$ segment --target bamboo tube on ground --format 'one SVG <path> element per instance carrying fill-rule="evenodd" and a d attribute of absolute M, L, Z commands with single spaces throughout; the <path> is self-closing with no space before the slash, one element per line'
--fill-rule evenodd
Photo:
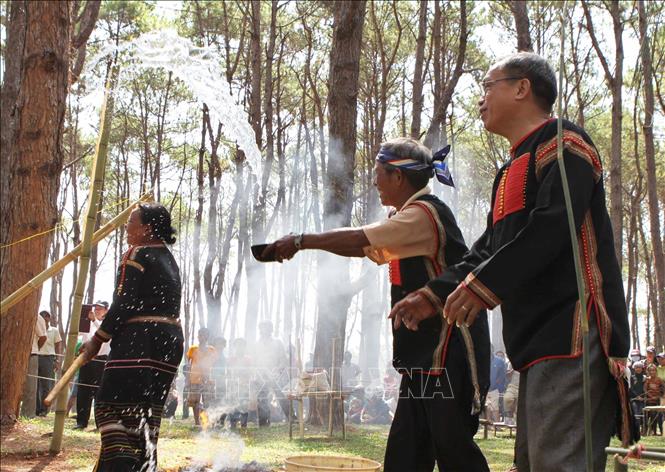
<path fill-rule="evenodd" d="M 645 448 L 639 452 L 639 459 L 661 461 L 665 462 L 665 453 L 661 452 L 656 452 L 650 448 Z M 606 447 L 605 450 L 606 454 L 617 454 L 625 456 L 629 454 L 636 454 L 636 455 L 630 458 L 634 459 L 638 458 L 635 451 L 638 446 L 634 446 L 630 448 Z"/>
<path fill-rule="evenodd" d="M 10 295 L 0 303 L 0 316 L 4 316 L 10 308 L 18 303 L 31 293 L 38 288 L 47 280 L 65 268 L 71 262 L 78 258 L 81 253 L 82 244 L 79 244 L 71 251 Z M 95 245 L 116 229 L 127 221 L 129 215 L 136 204 L 152 199 L 152 192 L 147 192 L 137 200 L 116 216 L 94 233 L 91 244 Z"/>
<path fill-rule="evenodd" d="M 64 364 L 67 369 L 74 359 L 74 351 L 77 339 L 79 320 L 84 291 L 88 277 L 93 232 L 96 221 L 98 202 L 104 179 L 114 102 L 113 93 L 119 70 L 116 63 L 111 68 L 100 113 L 100 134 L 98 139 L 91 177 L 91 184 L 89 192 L 89 202 L 84 223 L 81 247 L 80 265 L 70 319 Z M 61 450 L 67 399 L 67 392 L 65 388 L 58 396 L 57 400 L 53 433 L 50 448 L 50 453 L 57 453 Z"/>

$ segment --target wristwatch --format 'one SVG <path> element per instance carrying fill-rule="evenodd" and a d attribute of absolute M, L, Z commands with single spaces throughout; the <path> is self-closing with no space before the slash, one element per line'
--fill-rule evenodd
<path fill-rule="evenodd" d="M 294 242 L 296 249 L 301 250 L 303 249 L 302 244 L 304 233 L 301 233 L 295 237 Z"/>

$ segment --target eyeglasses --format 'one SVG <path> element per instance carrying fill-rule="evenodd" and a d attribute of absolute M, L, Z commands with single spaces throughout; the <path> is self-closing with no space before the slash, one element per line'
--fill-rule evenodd
<path fill-rule="evenodd" d="M 501 81 L 512 80 L 520 80 L 524 78 L 525 77 L 504 77 L 506 78 L 502 78 L 491 80 L 486 80 L 481 83 L 482 88 L 484 93 L 487 93 L 490 88 L 496 83 Z"/>

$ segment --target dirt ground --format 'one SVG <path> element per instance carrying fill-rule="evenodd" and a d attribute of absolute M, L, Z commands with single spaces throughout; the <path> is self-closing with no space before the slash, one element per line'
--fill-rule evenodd
<path fill-rule="evenodd" d="M 63 450 L 59 455 L 53 455 L 48 452 L 52 433 L 44 433 L 32 423 L 20 423 L 12 429 L 3 428 L 1 433 L 2 451 L 0 458 L 0 472 L 38 472 L 50 470 L 70 471 L 69 455 L 73 452 L 80 455 L 80 450 L 74 451 Z M 92 444 L 90 453 L 94 454 L 98 446 L 97 444 Z"/>

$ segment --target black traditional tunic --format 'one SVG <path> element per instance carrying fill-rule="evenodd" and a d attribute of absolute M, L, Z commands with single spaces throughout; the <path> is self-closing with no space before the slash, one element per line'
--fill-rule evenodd
<path fill-rule="evenodd" d="M 170 251 L 164 245 L 135 247 L 128 249 L 118 270 L 116 289 L 111 306 L 96 336 L 102 341 L 111 340 L 111 349 L 96 400 L 95 417 L 103 441 L 95 471 L 133 471 L 156 470 L 157 455 L 156 448 L 163 407 L 170 387 L 183 355 L 183 336 L 179 321 L 181 283 L 178 266 Z"/>
<path fill-rule="evenodd" d="M 456 329 L 439 316 L 423 320 L 416 331 L 409 330 L 403 324 L 393 332 L 393 365 L 402 375 L 399 398 L 387 445 L 384 468 L 387 472 L 411 470 L 432 470 L 435 460 L 442 470 L 463 470 L 488 471 L 486 461 L 473 438 L 478 426 L 478 413 L 489 386 L 490 343 L 486 314 L 484 310 L 469 331 Z M 439 198 L 424 193 L 405 205 L 422 208 L 434 230 L 436 241 L 436 254 L 432 257 L 419 256 L 390 260 L 391 304 L 395 305 L 410 293 L 420 290 L 430 299 L 436 298 L 425 286 L 449 265 L 460 262 L 467 249 L 460 230 L 450 209 Z M 458 284 L 450 282 L 447 292 L 452 292 Z"/>
<path fill-rule="evenodd" d="M 461 261 L 467 250 L 461 232 L 451 211 L 443 202 L 433 195 L 426 194 L 419 197 L 410 204 L 422 208 L 428 216 L 438 238 L 437 245 L 438 251 L 434 259 L 421 256 L 390 261 L 391 302 L 393 306 L 410 293 L 423 288 L 449 265 L 453 265 Z M 460 346 L 464 345 L 461 332 L 448 325 L 440 315 L 421 321 L 417 331 L 411 331 L 402 324 L 399 329 L 393 331 L 393 366 L 402 373 L 416 372 L 432 375 L 439 375 L 444 368 L 451 338 L 459 337 Z M 489 334 L 485 312 L 479 316 L 477 325 L 472 327 L 472 332 L 476 346 L 472 370 L 477 371 L 480 378 L 480 390 L 486 392 L 489 385 Z M 447 288 L 449 294 L 457 285 L 450 283 Z M 431 299 L 431 295 L 426 288 L 423 293 Z M 463 348 L 459 355 L 467 357 Z"/>
<path fill-rule="evenodd" d="M 499 170 L 493 186 L 492 209 L 488 216 L 487 229 L 474 245 L 463 262 L 439 279 L 428 284 L 432 291 L 444 299 L 450 279 L 466 276 L 464 286 L 490 309 L 501 305 L 503 320 L 503 334 L 508 355 L 516 370 L 524 370 L 538 362 L 548 359 L 576 358 L 582 355 L 582 315 L 597 321 L 602 346 L 612 373 L 617 379 L 622 375 L 629 346 L 629 328 L 621 276 L 614 249 L 612 229 L 606 207 L 601 164 L 597 151 L 590 138 L 582 129 L 567 121 L 563 122 L 563 153 L 568 179 L 585 283 L 586 299 L 583 307 L 579 306 L 575 271 L 561 177 L 557 160 L 557 122 L 552 118 L 528 134 L 511 149 L 511 159 Z M 620 382 L 620 394 L 625 397 L 625 384 Z"/>

